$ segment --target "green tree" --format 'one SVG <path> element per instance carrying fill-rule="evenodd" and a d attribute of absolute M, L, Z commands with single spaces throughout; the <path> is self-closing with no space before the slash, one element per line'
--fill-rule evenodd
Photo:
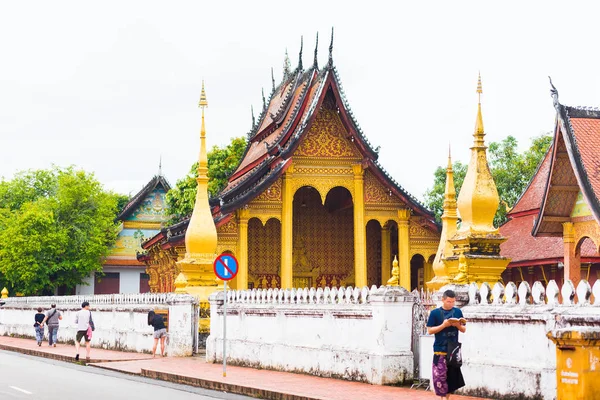
<path fill-rule="evenodd" d="M 522 153 L 517 151 L 518 143 L 514 136 L 509 136 L 500 142 L 490 142 L 488 150 L 488 163 L 497 188 L 500 199 L 500 203 L 494 219 L 495 226 L 499 226 L 506 221 L 507 209 L 516 203 L 537 169 L 552 141 L 552 137 L 549 133 L 533 138 L 530 147 Z M 425 203 L 435 214 L 436 219 L 439 223 L 442 214 L 446 175 L 446 168 L 438 167 L 434 174 L 434 186 L 425 193 Z M 453 165 L 454 171 L 454 181 L 457 194 L 459 194 L 468 166 L 456 161 Z"/>
<path fill-rule="evenodd" d="M 214 146 L 207 154 L 208 162 L 208 188 L 209 196 L 215 196 L 226 186 L 228 177 L 233 173 L 238 165 L 246 147 L 246 139 L 242 137 L 237 138 L 233 138 L 230 143 L 225 147 Z M 176 182 L 176 186 L 169 191 L 166 196 L 166 201 L 169 206 L 173 216 L 171 223 L 178 222 L 182 217 L 188 216 L 192 213 L 195 201 L 197 189 L 198 163 L 196 162 L 192 166 L 188 174 L 183 178 Z"/>
<path fill-rule="evenodd" d="M 440 222 L 443 211 L 443 207 L 446 179 L 446 168 L 438 167 L 434 173 L 434 186 L 425 193 L 425 203 L 428 208 L 434 212 L 436 221 Z M 459 161 L 455 161 L 453 164 L 453 175 L 457 196 L 466 175 L 468 165 L 464 164 Z"/>
<path fill-rule="evenodd" d="M 102 259 L 107 256 L 117 237 L 117 226 L 114 221 L 116 215 L 119 195 L 105 191 L 93 175 L 71 167 L 64 169 L 55 167 L 50 170 L 31 171 L 19 173 L 13 180 L 0 182 L 0 278 L 12 292 L 21 292 L 27 295 L 49 293 L 58 286 L 74 287 L 92 272 L 102 272 Z"/>

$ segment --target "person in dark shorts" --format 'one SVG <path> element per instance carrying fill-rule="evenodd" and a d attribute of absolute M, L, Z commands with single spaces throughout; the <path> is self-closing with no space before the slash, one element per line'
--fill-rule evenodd
<path fill-rule="evenodd" d="M 79 361 L 79 352 L 81 339 L 85 337 L 86 347 L 86 360 L 90 361 L 91 341 L 91 335 L 88 334 L 88 329 L 92 323 L 91 311 L 89 309 L 89 302 L 86 301 L 82 303 L 82 309 L 76 313 L 75 319 L 75 323 L 77 327 L 77 331 L 76 338 L 75 342 L 76 352 L 75 360 Z"/>
<path fill-rule="evenodd" d="M 167 336 L 167 332 L 163 317 L 161 315 L 157 315 L 153 310 L 148 313 L 148 325 L 152 325 L 154 328 L 154 341 L 152 354 L 154 358 L 158 344 L 159 339 L 160 340 L 161 346 L 161 356 L 165 357 L 165 341 Z"/>
<path fill-rule="evenodd" d="M 467 330 L 464 325 L 466 322 L 460 309 L 455 307 L 455 292 L 451 290 L 447 290 L 443 293 L 442 300 L 442 306 L 431 311 L 427 324 L 427 328 L 428 334 L 435 334 L 433 366 L 432 371 L 432 378 L 435 394 L 443 399 L 448 399 L 450 394 L 464 386 L 465 384 L 460 368 L 447 365 L 446 358 L 449 342 L 458 342 L 459 331 L 463 333 Z"/>
<path fill-rule="evenodd" d="M 44 332 L 44 328 L 42 324 L 43 320 L 44 320 L 45 316 L 43 313 L 43 308 L 39 307 L 36 314 L 35 313 L 34 322 L 34 327 L 38 346 L 41 346 L 41 344 L 43 340 Z"/>

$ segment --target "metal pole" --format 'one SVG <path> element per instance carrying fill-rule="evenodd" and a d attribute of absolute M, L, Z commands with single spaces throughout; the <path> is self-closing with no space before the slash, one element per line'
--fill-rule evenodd
<path fill-rule="evenodd" d="M 223 319 L 223 377 L 226 377 L 226 331 L 227 309 L 227 281 L 224 281 L 224 296 Z"/>

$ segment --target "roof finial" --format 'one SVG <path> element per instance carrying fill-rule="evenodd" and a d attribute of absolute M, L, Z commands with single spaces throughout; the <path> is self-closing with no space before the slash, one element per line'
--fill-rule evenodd
<path fill-rule="evenodd" d="M 481 75 L 479 71 L 478 76 L 478 83 L 477 87 L 478 99 L 478 103 L 481 103 L 482 85 L 481 80 Z"/>
<path fill-rule="evenodd" d="M 558 97 L 558 92 L 554 85 L 550 76 L 548 76 L 550 82 L 551 88 L 551 95 L 553 99 L 553 102 L 555 106 L 559 104 Z"/>
<path fill-rule="evenodd" d="M 301 36 L 301 44 L 299 54 L 298 70 L 301 71 L 303 70 L 302 56 L 303 54 L 303 36 Z"/>
<path fill-rule="evenodd" d="M 285 56 L 283 66 L 283 72 L 284 82 L 290 74 L 291 64 L 289 57 L 287 47 L 285 51 Z"/>
<path fill-rule="evenodd" d="M 275 92 L 275 83 L 274 72 L 273 67 L 271 67 L 271 71 L 272 85 L 272 91 Z"/>
<path fill-rule="evenodd" d="M 484 147 L 484 128 L 481 109 L 481 99 L 482 89 L 481 76 L 479 73 L 478 80 L 477 88 L 478 98 L 478 110 L 474 135 L 475 138 L 474 143 L 474 147 Z"/>
<path fill-rule="evenodd" d="M 204 81 L 202 81 L 202 86 L 201 95 L 199 103 L 199 107 L 202 111 L 201 127 L 200 138 L 200 154 L 198 168 L 198 175 L 199 179 L 203 177 L 205 178 L 208 170 L 208 163 L 206 149 L 205 137 L 206 135 L 204 113 L 205 115 L 205 109 L 208 105 L 206 94 L 204 86 Z"/>
<path fill-rule="evenodd" d="M 263 110 L 266 109 L 266 101 L 264 92 L 264 88 L 262 88 L 262 96 L 263 106 Z"/>
<path fill-rule="evenodd" d="M 252 128 L 256 127 L 255 126 L 256 120 L 255 122 L 255 117 L 253 107 L 251 104 L 251 108 L 252 122 Z"/>
<path fill-rule="evenodd" d="M 204 84 L 204 79 L 202 82 L 202 87 L 200 100 L 198 104 L 198 107 L 202 109 L 203 109 L 208 106 L 208 104 L 206 96 Z"/>
<path fill-rule="evenodd" d="M 333 26 L 332 28 L 331 35 L 331 40 L 329 48 L 329 52 L 328 67 L 332 67 L 333 65 L 333 60 L 332 56 L 333 48 L 334 30 Z"/>
<path fill-rule="evenodd" d="M 163 175 L 162 170 L 162 155 L 160 155 L 159 160 L 159 167 L 158 176 L 162 176 Z"/>
<path fill-rule="evenodd" d="M 318 61 L 317 57 L 318 53 L 318 33 L 317 31 L 316 37 L 316 41 L 314 53 L 314 61 L 313 65 L 314 69 L 318 69 Z"/>

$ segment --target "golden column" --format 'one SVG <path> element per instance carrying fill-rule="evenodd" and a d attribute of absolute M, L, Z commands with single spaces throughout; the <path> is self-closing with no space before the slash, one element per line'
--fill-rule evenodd
<path fill-rule="evenodd" d="M 580 257 L 576 253 L 576 248 L 574 226 L 572 222 L 564 222 L 563 225 L 564 260 L 564 281 L 570 279 L 576 287 L 581 279 L 581 268 Z"/>
<path fill-rule="evenodd" d="M 391 271 L 389 263 L 391 259 L 391 244 L 390 229 L 387 223 L 381 229 L 381 275 L 382 279 L 381 280 L 382 284 L 385 284 L 390 278 Z"/>
<path fill-rule="evenodd" d="M 290 166 L 283 177 L 282 200 L 282 211 L 281 234 L 282 245 L 281 246 L 281 288 L 287 289 L 293 287 L 293 273 L 292 269 L 293 257 L 293 201 L 294 193 L 292 192 L 293 166 Z"/>
<path fill-rule="evenodd" d="M 450 150 L 449 148 L 448 163 L 446 174 L 446 181 L 443 208 L 442 221 L 442 229 L 439 246 L 433 264 L 433 268 L 434 276 L 432 280 L 426 283 L 428 288 L 436 290 L 449 283 L 450 279 L 446 266 L 443 261 L 444 258 L 451 256 L 453 247 L 449 240 L 456 234 L 458 217 L 457 208 L 456 193 L 453 178 L 453 171 Z"/>
<path fill-rule="evenodd" d="M 459 212 L 462 219 L 461 225 L 456 234 L 449 240 L 453 247 L 453 255 L 444 260 L 448 274 L 452 279 L 454 283 L 462 284 L 487 282 L 491 284 L 501 279 L 501 274 L 506 268 L 511 259 L 500 256 L 500 244 L 506 240 L 493 225 L 494 218 L 499 202 L 498 192 L 487 162 L 486 147 L 484 143 L 484 130 L 481 109 L 481 98 L 482 90 L 481 79 L 479 75 L 477 90 L 479 100 L 474 137 L 474 143 L 471 149 L 471 156 L 468 168 L 457 203 Z"/>
<path fill-rule="evenodd" d="M 239 226 L 238 235 L 238 255 L 239 269 L 236 278 L 236 290 L 246 290 L 248 287 L 248 230 L 249 210 L 243 208 L 238 210 L 238 228 Z"/>
<path fill-rule="evenodd" d="M 409 224 L 411 213 L 409 209 L 400 209 L 398 212 L 398 230 L 399 274 L 399 285 L 408 290 L 412 290 L 411 285 L 410 253 L 410 247 Z"/>
<path fill-rule="evenodd" d="M 200 150 L 197 181 L 198 185 L 194 208 L 185 236 L 186 253 L 184 259 L 176 263 L 180 272 L 175 281 L 176 293 L 187 293 L 200 296 L 200 301 L 207 301 L 209 295 L 218 289 L 217 279 L 214 274 L 213 263 L 216 256 L 217 242 L 217 233 L 208 200 L 208 179 L 207 175 L 208 167 L 205 138 L 206 134 L 204 118 L 204 109 L 208 106 L 203 81 L 199 106 L 202 111 L 202 117 L 200 137 Z"/>
<path fill-rule="evenodd" d="M 354 241 L 355 287 L 362 287 L 367 286 L 366 249 L 366 227 L 364 221 L 364 171 L 361 163 L 353 165 L 354 179 Z"/>

